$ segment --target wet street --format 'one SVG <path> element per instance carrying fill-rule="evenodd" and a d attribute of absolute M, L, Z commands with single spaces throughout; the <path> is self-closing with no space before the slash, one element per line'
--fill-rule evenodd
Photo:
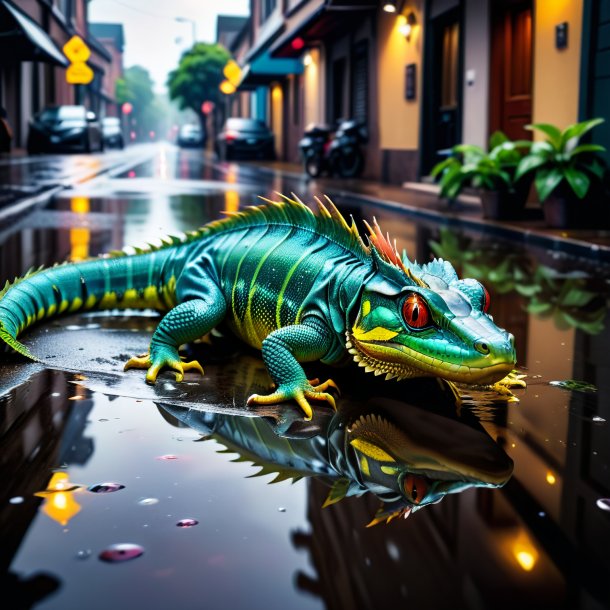
<path fill-rule="evenodd" d="M 514 389 L 514 399 L 487 391 L 462 388 L 462 405 L 436 380 L 386 381 L 352 365 L 343 370 L 308 364 L 309 377 L 333 378 L 341 389 L 336 412 L 319 405 L 308 423 L 296 405 L 245 407 L 248 395 L 267 392 L 271 383 L 259 354 L 225 335 L 216 334 L 188 348 L 204 364 L 205 376 L 190 372 L 180 384 L 166 371 L 154 386 L 144 384 L 144 371 L 122 369 L 127 358 L 145 351 L 159 318 L 154 311 L 115 311 L 72 314 L 43 323 L 24 333 L 23 340 L 43 363 L 30 362 L 15 354 L 0 355 L 0 527 L 1 587 L 10 609 L 147 609 L 258 608 L 595 609 L 610 608 L 610 318 L 610 269 L 593 256 L 577 258 L 561 250 L 506 241 L 490 226 L 460 228 L 439 218 L 414 215 L 397 205 L 383 205 L 341 189 L 329 193 L 346 218 L 351 213 L 360 227 L 375 218 L 412 260 L 426 262 L 436 255 L 452 262 L 461 276 L 479 279 L 491 293 L 491 312 L 497 324 L 515 335 L 519 371 L 527 376 L 527 389 Z M 17 215 L 0 217 L 0 264 L 2 284 L 33 268 L 65 260 L 78 261 L 114 250 L 158 244 L 165 235 L 180 235 L 276 193 L 295 193 L 306 202 L 325 193 L 314 180 L 249 163 L 220 163 L 197 152 L 162 143 L 98 156 L 28 160 L 0 165 L 7 206 L 16 198 L 54 190 Z M 375 438 L 379 452 L 358 451 L 365 439 Z M 396 479 L 406 491 L 408 502 L 396 495 Z M 380 467 L 380 454 L 391 457 L 392 468 Z"/>

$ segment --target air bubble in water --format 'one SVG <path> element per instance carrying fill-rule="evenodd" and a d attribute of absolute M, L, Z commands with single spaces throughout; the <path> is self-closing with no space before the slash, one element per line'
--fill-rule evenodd
<path fill-rule="evenodd" d="M 96 484 L 88 487 L 88 491 L 95 493 L 109 493 L 118 491 L 125 488 L 125 486 L 119 483 L 113 482 L 103 482 L 105 483 Z"/>
<path fill-rule="evenodd" d="M 102 551 L 99 555 L 100 559 L 107 562 L 120 562 L 134 559 L 141 556 L 144 552 L 144 548 L 139 545 L 131 543 L 120 543 L 111 545 Z"/>

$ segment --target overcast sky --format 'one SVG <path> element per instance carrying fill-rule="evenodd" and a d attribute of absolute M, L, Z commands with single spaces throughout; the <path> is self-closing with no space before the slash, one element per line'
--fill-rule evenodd
<path fill-rule="evenodd" d="M 217 14 L 234 15 L 248 15 L 250 0 L 93 0 L 89 4 L 89 22 L 123 23 L 125 38 L 124 66 L 128 67 L 138 64 L 148 69 L 159 91 L 165 90 L 165 83 L 168 72 L 176 67 L 181 53 L 192 44 L 193 24 L 177 22 L 174 18 L 181 17 L 195 21 L 197 41 L 215 42 Z"/>

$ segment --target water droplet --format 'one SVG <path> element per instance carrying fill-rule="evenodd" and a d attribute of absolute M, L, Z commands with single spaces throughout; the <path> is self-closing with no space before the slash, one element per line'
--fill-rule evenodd
<path fill-rule="evenodd" d="M 120 543 L 111 545 L 105 549 L 99 554 L 99 558 L 104 561 L 111 562 L 120 562 L 134 559 L 140 556 L 144 553 L 144 548 L 139 545 L 131 543 Z"/>
<path fill-rule="evenodd" d="M 179 457 L 173 454 L 167 454 L 165 455 L 160 456 L 156 459 L 163 460 L 177 460 L 178 458 Z"/>
<path fill-rule="evenodd" d="M 198 520 L 190 518 L 184 518 L 177 522 L 176 525 L 181 528 L 189 528 L 194 526 L 198 524 L 199 522 Z"/>
<path fill-rule="evenodd" d="M 544 511 L 540 511 L 538 514 L 538 516 L 542 518 L 546 516 L 546 513 Z"/>
<path fill-rule="evenodd" d="M 95 493 L 109 493 L 113 492 L 118 491 L 125 488 L 125 486 L 119 483 L 113 482 L 103 482 L 105 483 L 96 484 L 88 487 L 88 491 Z"/>
<path fill-rule="evenodd" d="M 284 507 L 279 507 L 278 510 L 278 512 L 286 512 L 286 508 Z"/>
<path fill-rule="evenodd" d="M 76 558 L 80 560 L 85 560 L 89 558 L 92 554 L 92 551 L 89 549 L 82 549 L 76 552 Z"/>
<path fill-rule="evenodd" d="M 599 498 L 596 503 L 599 508 L 606 511 L 610 511 L 610 498 Z"/>
<path fill-rule="evenodd" d="M 144 498 L 140 500 L 139 500 L 138 504 L 142 505 L 144 506 L 157 504 L 160 501 L 156 498 Z"/>
<path fill-rule="evenodd" d="M 603 418 L 599 416 L 593 416 L 592 419 L 592 421 L 597 422 L 605 422 L 607 421 Z"/>
<path fill-rule="evenodd" d="M 58 397 L 62 395 L 58 392 L 54 392 L 52 393 L 51 394 L 52 397 Z"/>
<path fill-rule="evenodd" d="M 9 503 L 14 505 L 23 503 L 24 502 L 24 498 L 21 496 L 16 496 L 9 499 Z"/>

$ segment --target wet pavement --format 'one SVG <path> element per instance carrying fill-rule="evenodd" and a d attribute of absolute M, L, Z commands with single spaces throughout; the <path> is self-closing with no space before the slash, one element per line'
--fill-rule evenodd
<path fill-rule="evenodd" d="M 311 422 L 304 422 L 296 406 L 245 409 L 245 396 L 267 389 L 269 381 L 259 354 L 224 336 L 189 348 L 205 364 L 205 377 L 189 374 L 180 385 L 167 372 L 154 387 L 144 384 L 142 371 L 122 372 L 122 362 L 145 349 L 158 320 L 153 312 L 110 312 L 68 316 L 33 328 L 23 339 L 43 360 L 42 365 L 4 354 L 0 374 L 0 546 L 2 591 L 19 609 L 126 608 L 379 608 L 383 606 L 431 608 L 610 608 L 610 442 L 609 269 L 596 250 L 554 244 L 550 239 L 506 238 L 505 228 L 481 222 L 474 208 L 450 211 L 412 195 L 400 206 L 399 188 L 389 202 L 371 186 L 311 182 L 296 172 L 206 160 L 198 153 L 160 144 L 149 159 L 75 182 L 34 212 L 2 226 L 0 241 L 1 280 L 66 258 L 77 260 L 187 231 L 276 192 L 293 192 L 306 199 L 329 191 L 340 209 L 358 220 L 376 218 L 413 260 L 426 261 L 434 255 L 452 261 L 462 276 L 479 278 L 491 293 L 493 318 L 515 335 L 519 368 L 527 374 L 528 388 L 516 391 L 517 403 L 486 392 L 465 391 L 462 407 L 435 381 L 385 382 L 354 367 L 332 371 L 318 364 L 307 368 L 311 376 L 333 377 L 342 389 L 336 414 L 320 406 Z M 366 466 L 351 444 L 364 420 L 373 426 L 397 465 L 395 473 L 422 505 L 416 511 L 397 496 L 370 456 Z M 578 233 L 573 240 L 586 243 L 591 235 Z"/>

